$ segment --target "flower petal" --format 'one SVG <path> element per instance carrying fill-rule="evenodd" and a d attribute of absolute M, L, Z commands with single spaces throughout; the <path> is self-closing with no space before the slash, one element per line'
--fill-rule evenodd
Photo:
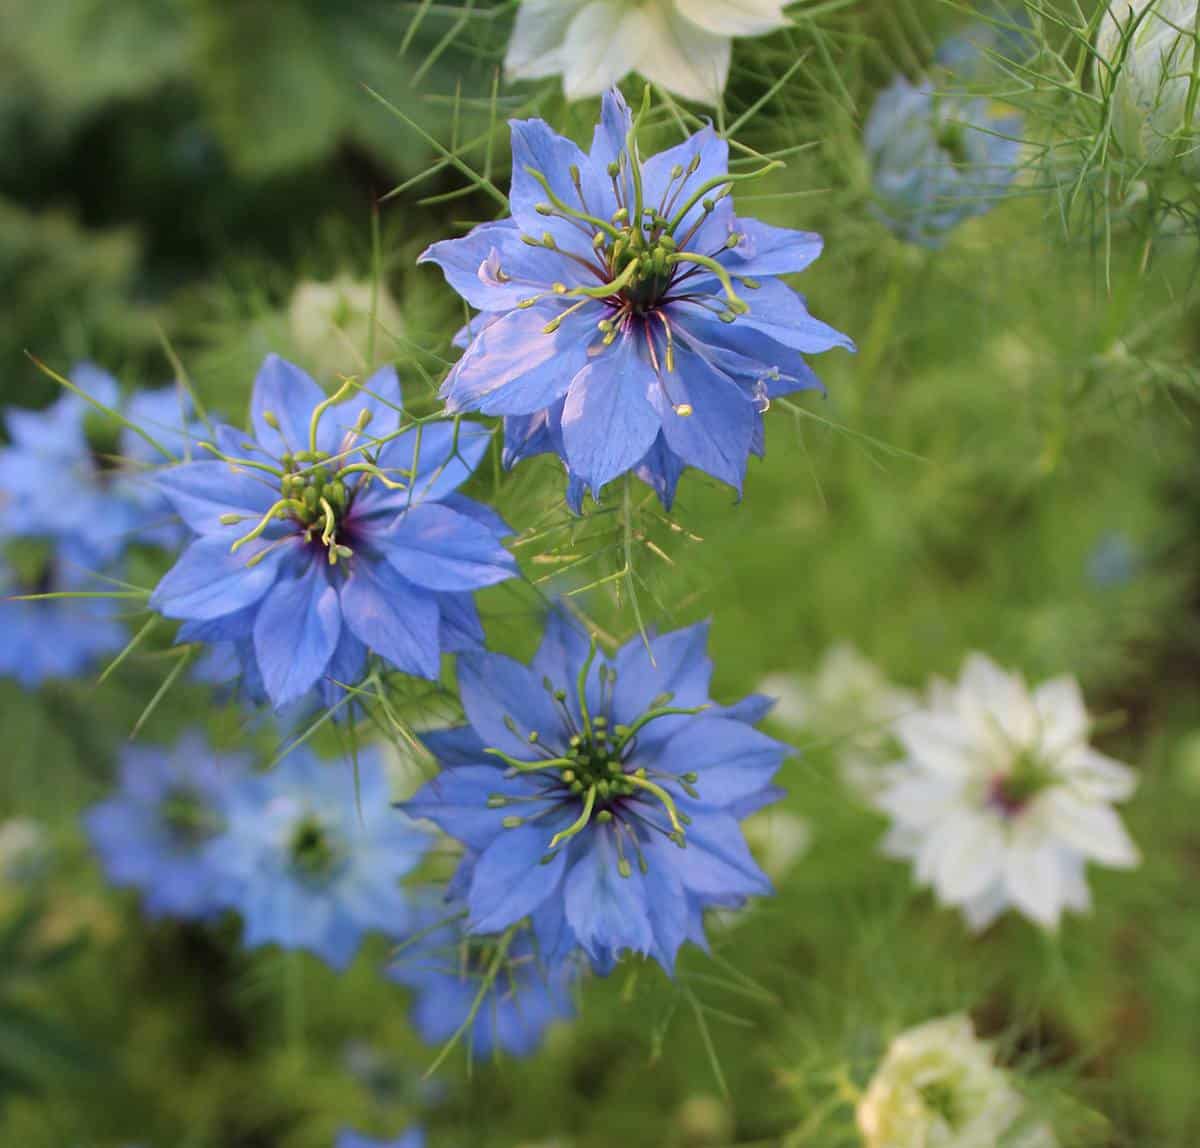
<path fill-rule="evenodd" d="M 352 561 L 350 573 L 340 588 L 340 601 L 345 623 L 357 638 L 401 671 L 435 681 L 440 671 L 440 614 L 435 596 L 412 585 L 386 564 L 361 558 Z"/>
<path fill-rule="evenodd" d="M 566 865 L 566 850 L 559 850 L 550 862 L 543 864 L 550 835 L 545 824 L 505 830 L 478 856 L 467 899 L 469 912 L 468 927 L 472 932 L 485 933 L 499 932 L 530 914 L 557 890 Z"/>
<path fill-rule="evenodd" d="M 191 543 L 175 564 L 159 582 L 150 599 L 150 607 L 169 618 L 205 621 L 229 615 L 259 602 L 276 581 L 285 557 L 296 550 L 292 544 L 280 546 L 260 539 L 235 554 L 231 553 L 229 541 L 223 538 L 201 537 Z M 247 561 L 265 551 L 267 555 L 251 567 Z"/>
<path fill-rule="evenodd" d="M 468 591 L 505 581 L 518 575 L 516 561 L 486 526 L 472 518 L 435 503 L 422 503 L 405 512 L 394 525 L 373 535 L 373 540 L 382 550 L 392 567 L 414 584 L 435 590 Z"/>
<path fill-rule="evenodd" d="M 308 450 L 310 446 L 309 435 L 311 416 L 314 408 L 326 398 L 324 392 L 303 370 L 272 352 L 264 360 L 254 381 L 251 402 L 251 419 L 258 444 L 277 458 L 284 454 Z M 269 417 L 279 425 L 277 430 L 268 421 Z"/>
<path fill-rule="evenodd" d="M 650 388 L 659 385 L 653 367 L 639 354 L 635 336 L 627 334 L 583 367 L 571 382 L 563 412 L 562 427 L 568 464 L 597 494 L 609 481 L 634 467 L 646 454 L 659 434 L 660 420 L 648 398 Z"/>
<path fill-rule="evenodd" d="M 275 707 L 280 708 L 304 695 L 323 675 L 337 646 L 342 624 L 338 595 L 319 559 L 310 559 L 300 576 L 277 582 L 264 599 L 256 617 L 254 629 L 254 649 L 264 686 Z"/>
<path fill-rule="evenodd" d="M 220 461 L 198 461 L 167 468 L 157 474 L 155 480 L 173 507 L 192 531 L 204 535 L 221 535 L 230 545 L 239 536 L 238 532 L 219 522 L 222 515 L 236 513 L 247 519 L 243 531 L 249 530 L 280 496 L 279 488 L 260 472 L 237 468 Z"/>

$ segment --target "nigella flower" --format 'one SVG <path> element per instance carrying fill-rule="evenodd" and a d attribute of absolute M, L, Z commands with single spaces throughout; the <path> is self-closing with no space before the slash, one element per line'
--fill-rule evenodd
<path fill-rule="evenodd" d="M 190 462 L 162 472 L 159 485 L 196 536 L 155 590 L 149 604 L 168 618 L 185 620 L 179 639 L 230 644 L 246 673 L 278 709 L 304 696 L 318 683 L 358 684 L 370 650 L 396 669 L 433 680 L 439 674 L 440 654 L 480 644 L 483 636 L 471 592 L 516 576 L 516 563 L 499 541 L 508 529 L 494 513 L 455 492 L 479 463 L 490 436 L 478 427 L 439 422 L 398 432 L 402 394 L 393 368 L 382 368 L 359 389 L 350 381 L 330 398 L 300 369 L 271 354 L 253 384 L 250 436 L 218 427 L 216 460 Z"/>
<path fill-rule="evenodd" d="M 112 564 L 132 542 L 171 546 L 179 541 L 179 529 L 171 510 L 150 480 L 149 467 L 173 460 L 80 395 L 69 391 L 43 411 L 8 408 L 4 419 L 12 444 L 0 449 L 0 531 L 55 540 L 71 545 L 82 563 L 98 569 Z M 140 393 L 123 402 L 117 382 L 105 372 L 86 362 L 73 368 L 69 380 L 97 402 L 144 428 L 165 451 L 182 458 L 196 430 L 188 398 L 171 387 Z"/>
<path fill-rule="evenodd" d="M 431 838 L 391 807 L 389 785 L 382 758 L 376 751 L 361 751 L 355 762 L 322 762 L 304 747 L 298 747 L 270 772 L 253 778 L 231 816 L 220 857 L 220 868 L 232 901 L 244 919 L 244 944 L 251 948 L 274 942 L 286 949 L 305 949 L 339 970 L 351 962 L 365 933 L 376 931 L 398 938 L 411 927 L 413 910 L 399 881 L 420 863 Z"/>
<path fill-rule="evenodd" d="M 702 911 L 709 906 L 738 907 L 748 896 L 771 892 L 770 883 L 750 855 L 738 821 L 780 795 L 769 783 L 790 749 L 751 728 L 771 704 L 758 696 L 728 708 L 713 705 L 708 694 L 712 665 L 705 653 L 707 626 L 700 625 L 644 641 L 637 637 L 608 658 L 561 614 L 553 613 L 540 649 L 529 667 L 493 653 L 465 655 L 459 659 L 459 687 L 469 726 L 425 735 L 426 744 L 445 768 L 406 804 L 414 815 L 431 819 L 469 849 L 455 884 L 464 891 L 471 933 L 502 933 L 531 915 L 543 954 L 564 954 L 580 946 L 602 972 L 624 951 L 650 954 L 670 970 L 685 939 L 704 945 Z"/>
<path fill-rule="evenodd" d="M 426 1141 L 423 1131 L 417 1127 L 409 1130 L 396 1139 L 386 1141 L 371 1139 L 352 1131 L 343 1131 L 336 1140 L 335 1148 L 425 1148 Z"/>
<path fill-rule="evenodd" d="M 997 111 L 987 100 L 953 92 L 938 92 L 927 78 L 914 85 L 901 75 L 878 96 L 866 122 L 864 143 L 872 171 L 877 215 L 903 240 L 934 248 L 943 242 L 945 233 L 969 217 L 986 214 L 1014 179 L 1020 154 L 1020 118 Z"/>
<path fill-rule="evenodd" d="M 121 785 L 116 794 L 87 811 L 85 825 L 111 883 L 140 889 L 147 913 L 201 920 L 226 906 L 229 889 L 214 862 L 226 847 L 223 835 L 245 779 L 248 761 L 240 755 L 214 753 L 200 733 L 186 733 L 172 749 L 128 745 L 121 753 Z"/>
<path fill-rule="evenodd" d="M 575 1012 L 569 988 L 576 972 L 572 960 L 549 962 L 527 926 L 504 938 L 472 935 L 464 928 L 459 906 L 451 900 L 444 908 L 445 922 L 432 928 L 398 955 L 387 976 L 413 990 L 412 1020 L 423 1040 L 432 1045 L 444 1045 L 469 1025 L 460 1038 L 472 1057 L 482 1059 L 501 1051 L 520 1057 L 534 1053 L 550 1023 L 568 1018 Z"/>
<path fill-rule="evenodd" d="M 783 11 L 789 0 L 584 0 L 522 0 L 504 63 L 509 80 L 532 79 L 561 74 L 568 100 L 600 94 L 634 71 L 678 96 L 712 104 L 719 101 L 729 74 L 732 37 L 763 35 L 787 24 Z"/>
<path fill-rule="evenodd" d="M 669 507 L 682 468 L 696 466 L 740 491 L 749 454 L 763 454 L 762 413 L 773 396 L 820 386 L 803 355 L 851 345 L 850 339 L 809 315 L 804 300 L 778 277 L 804 269 L 821 253 L 821 237 L 736 217 L 729 194 L 742 175 L 728 172 L 728 145 L 709 126 L 678 146 L 643 161 L 637 151 L 635 125 L 619 92 L 605 95 L 602 118 L 588 155 L 539 120 L 513 121 L 512 218 L 479 226 L 464 238 L 434 243 L 421 258 L 439 264 L 452 287 L 481 312 L 465 334 L 470 343 L 441 388 L 449 410 L 505 415 L 505 464 L 548 451 L 562 456 L 570 477 L 569 500 L 577 509 L 586 486 L 595 494 L 616 476 L 632 471 L 656 489 Z"/>
<path fill-rule="evenodd" d="M 75 678 L 89 671 L 103 656 L 116 653 L 126 644 L 126 631 L 119 617 L 119 603 L 109 598 L 43 598 L 39 600 L 12 600 L 18 596 L 63 593 L 103 593 L 106 585 L 88 579 L 82 570 L 66 557 L 59 557 L 56 550 L 37 539 L 13 539 L 0 549 L 0 676 L 13 678 L 26 689 L 35 689 L 46 680 Z"/>
<path fill-rule="evenodd" d="M 962 1013 L 930 1021 L 900 1033 L 890 1044 L 884 1059 L 857 1106 L 856 1119 L 868 1148 L 987 1148 L 1004 1144 L 1010 1148 L 1055 1148 L 1056 1140 L 1048 1125 L 1035 1122 L 1028 1113 L 1028 1105 L 1013 1084 L 1008 1073 L 996 1065 L 993 1047 L 976 1036 L 970 1018 Z"/>
<path fill-rule="evenodd" d="M 901 717 L 895 727 L 906 757 L 895 765 L 877 804 L 895 820 L 883 847 L 890 855 L 914 859 L 917 880 L 933 886 L 942 902 L 961 907 L 972 929 L 982 929 L 1010 905 L 1043 926 L 1056 927 L 1064 907 L 1084 911 L 1091 904 L 1084 871 L 1088 860 L 1120 869 L 1138 865 L 1139 855 L 1112 805 L 1131 796 L 1136 782 L 1131 770 L 1088 746 L 1089 719 L 1077 682 L 1067 676 L 1051 680 L 1030 691 L 1020 677 L 1003 671 L 978 653 L 970 657 L 956 686 L 934 683 L 927 708 Z"/>

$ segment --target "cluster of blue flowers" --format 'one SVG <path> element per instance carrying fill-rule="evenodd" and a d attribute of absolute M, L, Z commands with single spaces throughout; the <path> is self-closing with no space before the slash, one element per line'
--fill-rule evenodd
<path fill-rule="evenodd" d="M 488 651 L 474 595 L 520 575 L 500 516 L 460 492 L 489 451 L 491 430 L 463 415 L 501 416 L 505 467 L 544 452 L 561 458 L 572 510 L 625 474 L 649 484 L 669 510 L 684 469 L 697 468 L 741 493 L 750 456 L 765 452 L 764 414 L 773 398 L 821 386 L 806 357 L 854 343 L 815 316 L 783 277 L 803 271 L 822 253 L 821 237 L 737 216 L 731 192 L 750 173 L 730 172 L 728 142 L 707 126 L 671 150 L 643 159 L 638 146 L 640 123 L 617 91 L 606 95 L 589 152 L 537 120 L 514 121 L 511 216 L 424 252 L 477 314 L 457 338 L 463 353 L 442 385 L 443 416 L 410 418 L 392 366 L 327 393 L 298 366 L 269 354 L 253 383 L 248 430 L 197 424 L 187 400 L 170 389 L 122 399 L 115 381 L 90 366 L 76 369 L 71 392 L 41 414 L 8 413 L 9 446 L 0 451 L 0 584 L 43 596 L 35 603 L 0 602 L 0 671 L 33 686 L 48 676 L 77 674 L 124 641 L 116 606 L 105 598 L 44 596 L 91 586 L 87 571 L 119 576 L 126 547 L 137 543 L 180 552 L 149 598 L 151 610 L 178 623 L 177 641 L 205 649 L 208 680 L 236 680 L 245 700 L 280 711 L 299 706 L 334 711 L 387 673 L 439 681 L 452 654 L 466 724 L 422 735 L 441 771 L 396 811 L 382 757 L 368 750 L 343 767 L 322 762 L 301 746 L 266 773 L 189 735 L 172 750 L 127 749 L 118 793 L 89 811 L 86 825 L 111 882 L 140 889 L 148 914 L 204 920 L 232 910 L 244 919 L 244 943 L 305 950 L 344 969 L 371 932 L 401 942 L 387 975 L 412 991 L 414 1023 L 431 1043 L 466 1038 L 473 1055 L 532 1052 L 550 1022 L 572 1015 L 572 985 L 584 968 L 604 976 L 627 954 L 647 956 L 672 974 L 684 942 L 707 947 L 703 915 L 772 892 L 744 839 L 740 821 L 781 796 L 773 781 L 790 749 L 754 729 L 771 704 L 757 695 L 727 707 L 712 700 L 706 625 L 636 638 L 609 652 L 563 609 L 550 611 L 542 644 L 528 666 Z M 903 236 L 927 244 L 986 203 L 1014 170 L 1013 127 L 976 102 L 901 79 L 880 97 L 865 134 L 882 215 Z M 461 861 L 439 904 L 410 887 L 433 839 L 414 819 L 431 822 L 461 848 Z M 341 1148 L 374 1143 L 347 1131 Z M 416 1130 L 394 1143 L 417 1148 Z"/>

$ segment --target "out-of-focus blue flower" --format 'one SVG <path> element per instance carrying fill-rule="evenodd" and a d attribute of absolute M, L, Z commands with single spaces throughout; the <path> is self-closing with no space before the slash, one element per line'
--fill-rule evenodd
<path fill-rule="evenodd" d="M 865 148 L 872 168 L 876 213 L 891 230 L 907 241 L 934 248 L 944 242 L 945 233 L 969 217 L 985 214 L 1015 178 L 1020 151 L 1020 117 L 999 112 L 986 100 L 952 92 L 936 92 L 928 78 L 914 85 L 901 76 L 879 95 L 865 125 Z"/>
<path fill-rule="evenodd" d="M 47 680 L 73 678 L 88 672 L 102 656 L 118 652 L 126 642 L 125 628 L 119 619 L 119 602 L 106 598 L 68 598 L 13 602 L 13 596 L 67 592 L 103 592 L 104 586 L 88 579 L 80 568 L 45 551 L 45 543 L 16 539 L 8 541 L 11 562 L 0 552 L 0 677 L 12 677 L 26 689 L 35 689 Z"/>
<path fill-rule="evenodd" d="M 111 883 L 139 888 L 148 914 L 201 919 L 227 906 L 229 889 L 215 862 L 226 847 L 224 835 L 247 778 L 248 761 L 243 755 L 215 754 L 200 733 L 186 733 L 173 748 L 129 746 L 122 751 L 120 788 L 115 795 L 88 810 L 85 817 L 86 828 Z"/>
<path fill-rule="evenodd" d="M 652 638 L 632 640 L 608 658 L 559 612 L 552 613 L 542 645 L 529 667 L 493 653 L 459 658 L 459 688 L 470 726 L 425 734 L 426 743 L 445 768 L 405 805 L 414 815 L 431 819 L 469 850 L 455 881 L 468 907 L 467 926 L 474 933 L 500 933 L 529 915 L 536 929 L 541 953 L 549 960 L 581 946 L 598 970 L 607 971 L 624 951 L 651 955 L 670 970 L 685 939 L 705 945 L 702 911 L 709 906 L 736 907 L 751 895 L 771 893 L 771 884 L 750 855 L 738 820 L 780 796 L 770 781 L 791 749 L 751 728 L 771 708 L 769 699 L 753 696 L 732 707 L 716 706 L 708 698 L 712 665 L 706 654 L 706 624 Z"/>
<path fill-rule="evenodd" d="M 516 563 L 500 542 L 508 528 L 493 512 L 456 492 L 485 452 L 490 434 L 476 425 L 430 424 L 398 432 L 402 399 L 394 368 L 382 368 L 348 399 L 353 383 L 329 399 L 308 374 L 270 354 L 255 379 L 251 407 L 252 435 L 219 426 L 215 438 L 224 461 L 196 461 L 160 473 L 159 484 L 196 537 L 154 591 L 150 605 L 166 616 L 184 621 L 179 640 L 227 644 L 249 680 L 280 710 L 318 685 L 340 698 L 337 683 L 358 684 L 370 650 L 401 671 L 434 680 L 440 671 L 440 654 L 479 646 L 484 637 L 471 592 L 516 576 Z"/>
<path fill-rule="evenodd" d="M 1140 555 L 1133 541 L 1125 533 L 1114 531 L 1105 534 L 1098 542 L 1089 555 L 1087 561 L 1087 573 L 1090 580 L 1099 587 L 1110 588 L 1128 583 L 1136 575 L 1140 562 Z"/>
<path fill-rule="evenodd" d="M 522 928 L 505 940 L 467 933 L 462 917 L 455 917 L 404 949 L 388 972 L 389 978 L 413 990 L 412 1019 L 423 1040 L 432 1045 L 443 1044 L 455 1036 L 474 1011 L 475 1018 L 461 1040 L 474 1058 L 485 1058 L 500 1050 L 518 1056 L 531 1055 L 537 1048 L 549 1023 L 570 1017 L 574 1011 L 570 988 L 576 969 L 571 961 L 546 962 L 529 928 Z M 444 909 L 450 915 L 463 907 L 451 902 Z"/>
<path fill-rule="evenodd" d="M 477 227 L 463 238 L 435 243 L 420 258 L 439 264 L 451 286 L 480 312 L 461 339 L 469 345 L 441 388 L 448 409 L 505 416 L 505 464 L 548 451 L 562 456 L 569 476 L 568 500 L 578 510 L 585 488 L 597 495 L 615 477 L 631 471 L 654 488 L 669 507 L 682 469 L 691 465 L 740 490 L 750 453 L 763 454 L 763 411 L 772 397 L 821 386 L 803 356 L 852 345 L 849 338 L 808 314 L 805 301 L 778 277 L 805 269 L 822 251 L 821 237 L 780 228 L 735 216 L 729 192 L 742 176 L 728 174 L 728 144 L 708 126 L 676 147 L 643 161 L 636 148 L 636 125 L 618 91 L 607 94 L 589 154 L 539 120 L 512 121 L 511 218 Z"/>
<path fill-rule="evenodd" d="M 969 82 L 985 78 L 998 72 L 1002 74 L 1005 64 L 1024 64 L 1032 58 L 1038 47 L 1031 19 L 1024 8 L 997 2 L 986 6 L 973 21 L 956 34 L 943 41 L 935 55 L 935 63 L 946 69 L 957 79 Z"/>
<path fill-rule="evenodd" d="M 335 1148 L 425 1148 L 426 1140 L 423 1130 L 415 1128 L 409 1130 L 397 1139 L 386 1141 L 371 1139 L 351 1131 L 343 1131 L 336 1140 Z"/>
<path fill-rule="evenodd" d="M 75 393 L 66 393 L 43 411 L 8 408 L 4 419 L 12 443 L 0 449 L 0 530 L 7 534 L 54 539 L 72 545 L 84 566 L 99 569 L 111 565 L 132 542 L 171 547 L 182 541 L 183 533 L 172 511 L 152 482 L 151 468 L 170 462 L 146 441 Z M 70 380 L 84 393 L 143 428 L 166 449 L 182 458 L 197 430 L 187 395 L 172 388 L 137 393 L 123 403 L 117 382 L 107 373 L 85 362 L 72 369 Z"/>
<path fill-rule="evenodd" d="M 275 942 L 285 949 L 306 949 L 340 970 L 351 962 L 365 933 L 376 930 L 398 938 L 411 928 L 413 909 L 399 881 L 421 861 L 431 839 L 392 807 L 383 759 L 374 751 L 360 752 L 357 763 L 320 761 L 304 747 L 298 747 L 270 772 L 250 779 L 245 798 L 232 813 L 218 864 L 235 906 L 244 917 L 244 944 L 251 948 Z"/>

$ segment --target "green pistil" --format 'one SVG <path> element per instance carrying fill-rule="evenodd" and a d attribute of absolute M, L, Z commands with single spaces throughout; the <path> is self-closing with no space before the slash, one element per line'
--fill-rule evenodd
<path fill-rule="evenodd" d="M 919 1092 L 924 1106 L 930 1111 L 940 1116 L 952 1131 L 958 1128 L 962 1118 L 957 1090 L 949 1083 L 942 1081 L 934 1081 L 920 1088 Z"/>
<path fill-rule="evenodd" d="M 310 424 L 310 449 L 284 455 L 280 460 L 282 470 L 240 459 L 224 459 L 234 466 L 255 466 L 278 476 L 281 496 L 252 528 L 232 544 L 233 552 L 262 536 L 273 521 L 290 519 L 298 525 L 309 540 L 318 539 L 327 551 L 330 564 L 352 557 L 353 550 L 338 540 L 339 528 L 349 510 L 358 487 L 375 479 L 390 489 L 403 489 L 405 484 L 388 478 L 369 458 L 344 465 L 337 459 L 315 448 L 321 416 L 358 384 L 348 380 L 336 393 L 315 407 Z M 354 426 L 354 433 L 361 433 L 370 421 L 370 411 L 363 409 Z M 224 515 L 221 521 L 230 526 L 242 520 L 237 514 Z M 278 422 L 269 411 L 263 415 L 270 426 Z"/>
<path fill-rule="evenodd" d="M 289 846 L 289 853 L 294 868 L 305 878 L 316 880 L 327 878 L 336 866 L 340 856 L 336 843 L 325 827 L 315 815 L 308 815 L 296 825 Z"/>
<path fill-rule="evenodd" d="M 963 126 L 957 123 L 946 123 L 941 128 L 936 139 L 936 143 L 939 149 L 947 155 L 953 165 L 957 167 L 965 167 L 970 165 L 971 159 L 966 146 L 965 132 Z"/>
<path fill-rule="evenodd" d="M 612 724 L 607 714 L 591 712 L 586 689 L 597 650 L 594 638 L 576 681 L 582 727 L 569 735 L 566 747 L 556 756 L 543 747 L 541 731 L 530 731 L 524 735 L 527 741 L 546 755 L 542 760 L 522 760 L 494 747 L 484 751 L 508 764 L 510 774 L 555 773 L 562 787 L 582 804 L 574 822 L 550 839 L 548 858 L 552 858 L 559 846 L 584 831 L 592 821 L 605 826 L 613 822 L 621 802 L 648 796 L 660 804 L 670 824 L 669 839 L 683 848 L 689 817 L 679 810 L 664 782 L 677 784 L 689 797 L 697 798 L 697 774 L 689 773 L 678 776 L 635 765 L 630 759 L 638 733 L 652 721 L 670 715 L 695 715 L 708 707 L 670 707 L 670 693 L 655 699 L 653 706 L 630 725 Z M 608 708 L 616 672 L 604 664 L 599 671 L 601 707 Z M 574 720 L 566 704 L 567 692 L 556 688 L 547 680 L 543 684 L 563 714 L 568 729 L 574 730 Z M 542 799 L 490 795 L 487 807 L 500 809 Z M 501 819 L 504 828 L 517 828 L 545 815 L 544 810 L 528 818 L 515 813 Z M 516 724 L 510 717 L 505 723 L 510 732 L 520 735 Z"/>
<path fill-rule="evenodd" d="M 221 831 L 223 827 L 221 819 L 196 791 L 186 786 L 180 786 L 167 793 L 160 806 L 162 817 L 173 839 L 186 846 L 193 847 L 200 845 Z"/>
<path fill-rule="evenodd" d="M 5 562 L 13 571 L 17 584 L 24 592 L 45 593 L 50 591 L 53 568 L 53 547 L 49 542 L 35 539 L 24 539 L 10 543 L 3 548 Z"/>

